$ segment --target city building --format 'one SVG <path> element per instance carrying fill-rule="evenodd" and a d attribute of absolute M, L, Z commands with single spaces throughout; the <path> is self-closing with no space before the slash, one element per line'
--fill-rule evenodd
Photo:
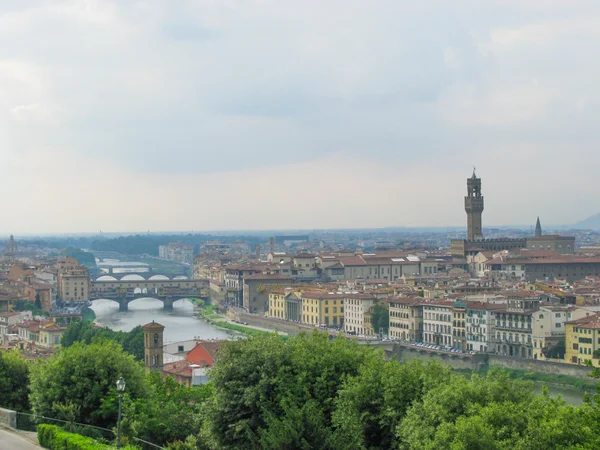
<path fill-rule="evenodd" d="M 451 239 L 451 253 L 453 257 L 464 258 L 473 257 L 479 253 L 489 251 L 496 252 L 504 250 L 514 250 L 524 248 L 535 250 L 551 250 L 561 254 L 573 254 L 575 247 L 575 238 L 556 235 L 543 235 L 539 218 L 536 224 L 536 232 L 535 236 L 524 238 L 506 238 L 484 239 L 482 225 L 482 213 L 484 209 L 484 198 L 482 194 L 482 182 L 473 169 L 473 175 L 467 179 L 467 195 L 464 199 L 465 209 L 467 216 L 467 239 Z"/>
<path fill-rule="evenodd" d="M 268 314 L 270 317 L 297 322 L 302 322 L 302 301 L 301 296 L 290 288 L 275 288 L 270 291 L 269 296 L 269 305 Z"/>
<path fill-rule="evenodd" d="M 423 299 L 416 295 L 414 296 L 403 296 L 390 299 L 389 304 L 389 337 L 393 339 L 397 339 L 408 342 L 421 342 L 423 339 Z"/>
<path fill-rule="evenodd" d="M 466 321 L 465 325 L 466 331 L 466 349 L 471 351 L 482 352 L 487 352 L 494 347 L 494 334 L 495 318 L 497 311 L 505 308 L 506 305 L 486 302 L 469 302 L 466 309 Z"/>
<path fill-rule="evenodd" d="M 453 341 L 452 332 L 452 322 L 454 302 L 445 300 L 439 300 L 423 304 L 423 342 L 435 345 L 446 346 L 452 346 Z"/>
<path fill-rule="evenodd" d="M 573 364 L 584 364 L 586 360 L 592 361 L 595 366 L 600 365 L 599 357 L 600 343 L 600 314 L 594 314 L 572 321 L 566 322 L 565 326 L 566 330 L 565 347 L 566 345 L 565 358 L 565 362 Z"/>
<path fill-rule="evenodd" d="M 283 287 L 289 285 L 293 280 L 285 275 L 258 273 L 251 275 L 245 276 L 243 280 L 243 306 L 246 311 L 257 314 L 263 314 L 267 312 L 269 307 L 269 293 L 271 289 L 278 287 Z"/>
<path fill-rule="evenodd" d="M 144 337 L 144 342 L 145 364 L 146 369 L 150 371 L 163 371 L 163 365 L 164 326 L 154 321 L 151 322 L 142 326 Z"/>
<path fill-rule="evenodd" d="M 79 264 L 77 260 L 73 258 L 63 258 L 58 262 L 57 291 L 57 296 L 60 301 L 67 303 L 83 303 L 89 300 L 91 282 L 89 270 L 84 266 Z"/>
<path fill-rule="evenodd" d="M 495 351 L 497 354 L 523 358 L 533 358 L 533 340 L 532 336 L 533 330 L 532 326 L 534 313 L 539 310 L 540 302 L 539 295 L 526 291 L 509 295 L 506 308 L 496 312 L 495 325 L 495 339 L 494 337 Z"/>
<path fill-rule="evenodd" d="M 334 293 L 319 291 L 308 291 L 301 293 L 302 303 L 302 322 L 308 324 L 316 326 L 339 327 L 343 325 L 344 317 L 344 301 L 345 295 L 341 293 Z"/>
<path fill-rule="evenodd" d="M 463 301 L 456 301 L 452 308 L 452 342 L 451 346 L 458 349 L 467 349 L 466 326 L 466 310 L 467 304 Z"/>
<path fill-rule="evenodd" d="M 170 244 L 164 245 L 159 246 L 159 258 L 190 265 L 194 264 L 193 246 L 177 242 L 171 242 Z"/>
<path fill-rule="evenodd" d="M 365 316 L 378 300 L 375 297 L 367 294 L 362 294 L 354 293 L 352 294 L 347 294 L 343 300 L 343 315 L 344 331 L 347 333 L 363 335 L 370 335 L 365 319 Z M 379 330 L 373 330 L 375 334 L 379 332 Z"/>

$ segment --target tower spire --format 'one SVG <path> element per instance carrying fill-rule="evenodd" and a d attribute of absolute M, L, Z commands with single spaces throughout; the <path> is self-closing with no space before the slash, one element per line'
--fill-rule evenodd
<path fill-rule="evenodd" d="M 537 219 L 535 231 L 535 236 L 538 237 L 542 236 L 542 230 L 540 220 L 538 215 Z"/>
<path fill-rule="evenodd" d="M 481 179 L 476 177 L 475 168 L 473 166 L 473 173 L 472 177 L 467 179 L 467 196 L 465 196 L 465 210 L 467 214 L 467 240 L 472 241 L 483 239 L 482 226 L 482 213 L 484 209 L 484 199 L 481 190 Z"/>

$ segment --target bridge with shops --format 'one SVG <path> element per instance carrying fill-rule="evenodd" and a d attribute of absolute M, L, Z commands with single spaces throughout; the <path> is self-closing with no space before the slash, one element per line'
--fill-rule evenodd
<path fill-rule="evenodd" d="M 194 297 L 206 298 L 208 294 L 209 282 L 207 279 L 195 279 L 193 280 L 185 279 L 159 280 L 97 280 L 91 282 L 90 301 L 101 299 L 105 299 L 112 300 L 118 303 L 120 311 L 127 311 L 130 302 L 140 298 L 154 298 L 162 301 L 164 305 L 164 309 L 172 309 L 174 302 L 180 299 Z"/>

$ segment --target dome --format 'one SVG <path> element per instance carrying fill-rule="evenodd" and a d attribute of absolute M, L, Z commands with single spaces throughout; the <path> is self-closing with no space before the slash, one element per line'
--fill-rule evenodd
<path fill-rule="evenodd" d="M 129 274 L 131 275 L 126 275 L 121 278 L 121 281 L 145 281 L 145 278 L 139 275 L 135 274 Z"/>
<path fill-rule="evenodd" d="M 116 281 L 118 280 L 114 277 L 109 275 L 104 275 L 97 278 L 96 281 Z"/>
<path fill-rule="evenodd" d="M 149 280 L 169 280 L 169 278 L 167 276 L 158 274 L 150 277 Z"/>

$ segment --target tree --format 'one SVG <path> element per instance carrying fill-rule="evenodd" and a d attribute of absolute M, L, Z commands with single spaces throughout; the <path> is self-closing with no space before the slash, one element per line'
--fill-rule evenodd
<path fill-rule="evenodd" d="M 143 330 L 141 326 L 137 326 L 128 332 L 119 331 L 115 331 L 108 328 L 95 326 L 92 321 L 77 321 L 71 323 L 61 338 L 61 345 L 64 347 L 69 347 L 78 342 L 89 344 L 98 340 L 110 340 L 119 343 L 125 351 L 133 355 L 138 361 L 144 361 L 144 353 Z"/>
<path fill-rule="evenodd" d="M 332 448 L 332 444 L 323 440 L 331 434 L 333 412 L 335 408 L 335 399 L 344 379 L 349 376 L 356 376 L 361 366 L 374 359 L 382 359 L 382 355 L 367 347 L 341 337 L 330 342 L 327 334 L 316 332 L 310 335 L 299 335 L 285 341 L 276 335 L 259 336 L 239 341 L 226 343 L 220 348 L 218 361 L 211 373 L 211 380 L 214 386 L 214 394 L 203 409 L 204 423 L 203 438 L 208 439 L 216 448 L 275 448 L 281 445 L 290 449 L 313 448 Z"/>
<path fill-rule="evenodd" d="M 41 310 L 42 309 L 42 305 L 41 300 L 39 293 L 37 293 L 35 297 L 35 306 L 36 308 Z"/>
<path fill-rule="evenodd" d="M 200 411 L 203 404 L 212 394 L 212 385 L 205 385 L 191 388 L 178 383 L 170 376 L 163 379 L 161 374 L 157 372 L 152 372 L 147 375 L 149 386 L 148 395 L 128 404 L 125 409 L 129 419 L 124 425 L 123 434 L 137 437 L 159 445 L 163 445 L 177 441 L 185 441 L 189 437 L 194 435 L 200 427 Z"/>
<path fill-rule="evenodd" d="M 376 334 L 381 331 L 387 335 L 389 327 L 389 309 L 380 304 L 375 304 L 373 307 L 373 311 L 371 317 L 373 328 Z"/>
<path fill-rule="evenodd" d="M 15 351 L 10 351 L 6 352 L 0 352 L 0 406 L 6 408 L 23 412 L 29 410 L 29 364 Z"/>
<path fill-rule="evenodd" d="M 422 399 L 423 395 L 432 388 L 448 381 L 451 376 L 450 370 L 438 363 L 423 364 L 419 359 L 405 363 L 378 359 L 362 366 L 357 376 L 348 378 L 339 393 L 333 418 L 335 429 L 333 436 L 335 448 L 342 449 L 367 448 L 393 448 L 396 442 L 396 428 L 412 405 Z"/>
<path fill-rule="evenodd" d="M 126 380 L 126 396 L 132 399 L 141 398 L 147 395 L 149 390 L 143 366 L 134 360 L 133 356 L 125 353 L 118 343 L 110 341 L 99 341 L 88 345 L 77 343 L 61 351 L 58 355 L 33 367 L 31 374 L 31 392 L 30 399 L 33 412 L 37 414 L 52 417 L 63 411 L 58 405 L 72 404 L 79 408 L 74 421 L 108 428 L 115 425 L 117 412 L 116 403 L 117 395 L 115 382 L 120 376 Z"/>

